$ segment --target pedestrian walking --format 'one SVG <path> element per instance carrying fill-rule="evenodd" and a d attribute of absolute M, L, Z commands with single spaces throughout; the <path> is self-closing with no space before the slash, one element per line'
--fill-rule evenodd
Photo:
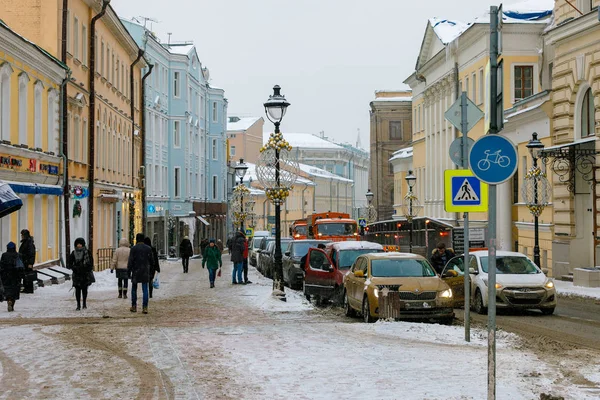
<path fill-rule="evenodd" d="M 93 273 L 93 260 L 91 252 L 86 247 L 86 243 L 84 239 L 80 237 L 75 240 L 75 248 L 70 255 L 67 262 L 67 267 L 73 271 L 71 278 L 75 289 L 75 293 L 77 304 L 76 312 L 77 311 L 81 310 L 81 300 L 83 300 L 83 309 L 87 308 L 87 302 L 88 288 L 95 280 Z"/>
<path fill-rule="evenodd" d="M 160 269 L 157 249 L 152 245 L 150 237 L 146 237 L 143 242 L 150 247 L 152 251 L 153 263 L 150 267 L 149 272 L 149 298 L 152 298 L 153 292 L 153 281 L 156 273 L 160 273 Z"/>
<path fill-rule="evenodd" d="M 130 251 L 130 245 L 128 239 L 122 238 L 119 242 L 119 248 L 114 252 L 112 262 L 111 269 L 111 273 L 116 269 L 116 275 L 118 282 L 118 298 L 127 298 L 128 282 L 128 273 L 127 268 Z"/>
<path fill-rule="evenodd" d="M 188 236 L 187 237 L 186 235 L 180 244 L 179 249 L 180 255 L 182 258 L 183 271 L 184 273 L 188 273 L 189 267 L 189 258 L 194 255 L 193 254 L 193 248 Z"/>
<path fill-rule="evenodd" d="M 21 243 L 19 249 L 19 253 L 22 261 L 25 267 L 25 271 L 23 279 L 24 293 L 34 293 L 34 283 L 37 279 L 37 274 L 33 267 L 35 263 L 36 249 L 33 238 L 30 234 L 29 230 L 23 229 L 21 232 Z"/>
<path fill-rule="evenodd" d="M 244 257 L 245 243 L 246 239 L 244 233 L 239 230 L 236 234 L 232 244 L 231 255 L 231 259 L 233 263 L 232 280 L 232 284 L 243 284 L 242 275 Z"/>
<path fill-rule="evenodd" d="M 145 236 L 141 233 L 136 234 L 136 245 L 132 247 L 130 253 L 128 261 L 128 275 L 131 280 L 132 287 L 131 296 L 132 305 L 130 309 L 131 312 L 137 312 L 137 294 L 138 282 L 142 287 L 142 309 L 144 314 L 148 314 L 148 292 L 149 274 L 153 261 L 152 249 L 144 243 Z"/>
<path fill-rule="evenodd" d="M 0 259 L 0 280 L 4 287 L 4 296 L 7 301 L 7 307 L 9 312 L 14 311 L 14 306 L 17 300 L 20 298 L 21 282 L 24 272 L 24 266 L 16 249 L 16 244 L 13 242 L 8 242 L 6 253 L 3 253 Z"/>
<path fill-rule="evenodd" d="M 214 284 L 218 269 L 222 268 L 221 252 L 215 243 L 215 239 L 210 239 L 209 244 L 205 249 L 203 254 L 202 269 L 206 264 L 209 274 L 210 288 L 214 288 Z"/>
<path fill-rule="evenodd" d="M 244 284 L 248 284 L 252 283 L 248 278 L 248 261 L 249 251 L 248 240 L 245 236 L 244 238 L 244 242 L 243 263 L 243 268 Z"/>

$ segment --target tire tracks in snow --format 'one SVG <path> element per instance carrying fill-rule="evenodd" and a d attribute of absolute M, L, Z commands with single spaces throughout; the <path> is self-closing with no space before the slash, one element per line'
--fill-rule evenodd
<path fill-rule="evenodd" d="M 0 363 L 2 366 L 2 376 L 0 380 L 0 387 L 2 391 L 0 398 L 4 397 L 8 399 L 23 398 L 27 398 L 28 394 L 22 391 L 30 386 L 25 384 L 29 379 L 29 374 L 26 369 L 25 369 L 15 362 L 3 352 L 0 349 Z"/>

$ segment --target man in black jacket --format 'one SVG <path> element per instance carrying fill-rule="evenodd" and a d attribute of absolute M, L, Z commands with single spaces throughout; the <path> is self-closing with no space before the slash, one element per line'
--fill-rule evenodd
<path fill-rule="evenodd" d="M 37 278 L 37 274 L 33 267 L 35 262 L 36 250 L 33 238 L 27 229 L 23 229 L 21 232 L 21 244 L 19 248 L 19 254 L 24 265 L 25 271 L 23 280 L 24 292 L 27 293 L 34 293 L 34 282 Z"/>
<path fill-rule="evenodd" d="M 150 272 L 150 269 L 154 267 L 154 262 L 152 248 L 144 243 L 145 236 L 141 233 L 136 234 L 136 245 L 132 247 L 130 253 L 128 261 L 128 274 L 132 284 L 132 296 L 131 294 L 132 305 L 130 309 L 131 312 L 137 312 L 137 283 L 142 283 L 143 301 L 143 313 L 148 314 L 148 288 Z"/>
<path fill-rule="evenodd" d="M 445 243 L 440 242 L 437 246 L 433 253 L 431 257 L 431 263 L 437 273 L 441 274 L 446 264 L 449 260 L 455 256 L 454 252 L 450 249 L 446 249 Z"/>

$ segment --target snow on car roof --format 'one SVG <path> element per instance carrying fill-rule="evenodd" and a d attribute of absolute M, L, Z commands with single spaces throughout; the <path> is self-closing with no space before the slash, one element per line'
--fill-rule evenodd
<path fill-rule="evenodd" d="M 496 252 L 496 256 L 509 256 L 524 257 L 528 258 L 528 256 L 522 253 L 509 251 L 497 250 Z M 488 250 L 477 250 L 479 251 L 474 251 L 469 253 L 471 254 L 479 256 L 488 256 Z"/>
<path fill-rule="evenodd" d="M 385 253 L 370 253 L 370 254 L 373 258 L 382 259 L 424 259 L 424 257 L 420 256 L 421 255 L 411 253 L 393 252 L 387 252 Z"/>
<path fill-rule="evenodd" d="M 341 242 L 337 242 L 331 243 L 327 246 L 337 248 L 338 250 L 359 249 L 382 250 L 383 246 L 377 243 L 365 241 L 343 241 Z"/>

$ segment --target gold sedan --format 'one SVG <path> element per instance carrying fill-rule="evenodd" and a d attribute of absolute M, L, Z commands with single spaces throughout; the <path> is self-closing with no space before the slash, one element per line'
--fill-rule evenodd
<path fill-rule="evenodd" d="M 426 259 L 416 254 L 391 252 L 392 253 L 371 253 L 363 255 L 357 258 L 344 280 L 344 304 L 347 317 L 361 314 L 366 322 L 375 322 L 380 316 L 384 318 L 418 320 L 434 320 L 450 324 L 454 318 L 452 289 L 439 277 Z"/>

